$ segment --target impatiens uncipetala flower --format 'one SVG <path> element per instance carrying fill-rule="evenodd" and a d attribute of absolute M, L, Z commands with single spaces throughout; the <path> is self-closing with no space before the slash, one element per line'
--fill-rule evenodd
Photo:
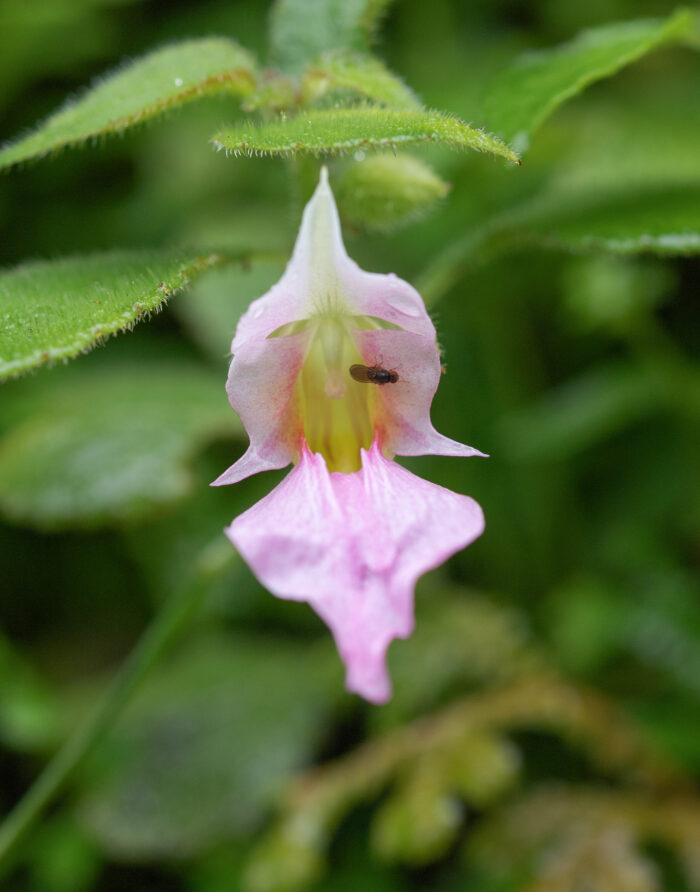
<path fill-rule="evenodd" d="M 418 577 L 473 541 L 484 530 L 483 514 L 477 502 L 419 478 L 392 461 L 395 455 L 435 454 L 464 457 L 483 454 L 437 433 L 428 414 L 442 372 L 435 330 L 419 294 L 399 277 L 364 272 L 346 255 L 338 215 L 324 168 L 318 187 L 306 208 L 294 252 L 282 279 L 265 295 L 253 302 L 237 324 L 227 385 L 229 399 L 251 437 L 247 452 L 213 484 L 231 484 L 258 472 L 295 464 L 291 472 L 272 492 L 233 521 L 226 533 L 266 589 L 281 598 L 308 602 L 331 629 L 347 671 L 346 687 L 377 704 L 392 696 L 385 655 L 391 640 L 410 635 L 413 628 L 413 590 Z"/>

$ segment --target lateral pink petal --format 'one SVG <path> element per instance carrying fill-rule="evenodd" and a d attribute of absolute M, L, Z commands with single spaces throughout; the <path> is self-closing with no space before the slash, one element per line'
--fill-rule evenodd
<path fill-rule="evenodd" d="M 405 331 L 391 330 L 362 330 L 355 333 L 355 341 L 365 363 L 397 371 L 400 379 L 395 383 L 377 387 L 375 394 L 377 410 L 374 421 L 385 450 L 398 455 L 418 455 L 431 454 L 468 457 L 485 455 L 478 450 L 444 436 L 436 431 L 430 419 L 430 409 L 441 375 L 439 352 L 435 339 Z"/>
<path fill-rule="evenodd" d="M 386 663 L 386 651 L 392 639 L 409 636 L 413 628 L 413 590 L 418 577 L 473 541 L 484 529 L 483 513 L 476 501 L 423 480 L 383 456 L 376 442 L 368 452 L 362 450 L 362 470 L 350 474 L 328 473 L 323 457 L 303 449 L 300 462 L 274 491 L 232 522 L 226 533 L 264 586 L 280 598 L 307 601 L 331 629 L 346 669 L 346 687 L 374 703 L 385 703 L 392 694 Z"/>
<path fill-rule="evenodd" d="M 242 457 L 211 484 L 221 485 L 234 483 L 261 471 L 284 468 L 298 456 L 301 425 L 296 424 L 294 406 L 296 381 L 302 366 L 309 335 L 307 331 L 284 337 L 247 341 L 238 350 L 231 363 L 227 383 L 229 402 L 238 414 L 250 439 L 249 448 Z"/>

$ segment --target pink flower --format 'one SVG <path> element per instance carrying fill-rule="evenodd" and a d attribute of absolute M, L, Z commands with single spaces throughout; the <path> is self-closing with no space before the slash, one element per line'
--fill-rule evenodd
<path fill-rule="evenodd" d="M 413 590 L 418 577 L 476 539 L 484 529 L 483 515 L 476 501 L 420 479 L 393 461 L 394 455 L 438 454 L 467 457 L 483 453 L 438 434 L 431 424 L 429 410 L 441 373 L 435 330 L 419 294 L 397 276 L 363 272 L 345 253 L 337 211 L 324 167 L 318 187 L 305 210 L 294 253 L 281 280 L 267 294 L 253 302 L 238 323 L 226 390 L 250 437 L 249 449 L 213 485 L 231 484 L 260 471 L 296 465 L 277 488 L 233 521 L 226 533 L 263 585 L 280 598 L 307 601 L 331 629 L 347 670 L 346 688 L 378 704 L 391 698 L 391 685 L 386 666 L 386 651 L 393 638 L 410 636 L 413 628 Z M 354 381 L 349 370 L 355 364 L 395 371 L 398 380 L 383 384 Z"/>

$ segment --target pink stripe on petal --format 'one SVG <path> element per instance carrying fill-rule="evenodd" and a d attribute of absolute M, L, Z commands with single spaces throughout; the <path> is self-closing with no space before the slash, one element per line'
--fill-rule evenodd
<path fill-rule="evenodd" d="M 331 629 L 347 671 L 346 687 L 374 703 L 384 703 L 391 697 L 391 685 L 386 666 L 386 651 L 392 639 L 409 636 L 413 628 L 413 591 L 417 578 L 472 542 L 484 529 L 483 513 L 476 501 L 423 480 L 383 456 L 376 442 L 368 452 L 362 451 L 363 469 L 352 474 L 328 473 L 323 456 L 303 450 L 300 462 L 277 488 L 233 522 L 226 532 L 263 585 L 280 598 L 307 601 Z"/>

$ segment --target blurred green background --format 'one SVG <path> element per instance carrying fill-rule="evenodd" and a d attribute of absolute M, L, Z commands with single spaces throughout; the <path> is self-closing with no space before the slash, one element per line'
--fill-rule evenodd
<path fill-rule="evenodd" d="M 485 536 L 418 584 L 416 636 L 390 649 L 395 698 L 385 708 L 370 707 L 343 692 L 341 668 L 327 631 L 305 605 L 280 602 L 265 592 L 230 551 L 221 527 L 271 489 L 282 472 L 217 490 L 207 486 L 246 445 L 224 393 L 230 338 L 244 306 L 280 276 L 283 260 L 212 271 L 149 320 L 81 358 L 2 385 L 0 409 L 0 812 L 9 810 L 97 697 L 159 607 L 187 581 L 205 588 L 205 606 L 26 845 L 3 889 L 21 892 L 280 889 L 599 892 L 700 889 L 700 733 L 700 614 L 697 579 L 699 377 L 692 358 L 700 345 L 697 259 L 597 251 L 595 240 L 570 253 L 516 240 L 506 251 L 471 258 L 431 307 L 447 367 L 432 412 L 437 429 L 492 455 L 487 461 L 424 457 L 405 461 L 417 474 L 478 499 L 488 520 Z M 216 98 L 185 107 L 124 136 L 23 166 L 0 180 L 0 263 L 106 249 L 180 244 L 287 255 L 318 162 L 224 157 L 207 143 L 219 125 L 245 117 L 233 99 Z M 511 219 L 538 201 L 624 189 L 633 214 L 639 189 L 679 195 L 700 180 L 700 58 L 690 47 L 667 46 L 598 83 L 555 113 L 535 135 L 521 169 L 485 155 L 427 147 L 411 153 L 432 165 L 451 190 L 427 213 L 398 227 L 367 227 L 348 210 L 344 225 L 348 251 L 366 270 L 391 271 L 427 289 L 442 249 L 491 220 Z M 227 0 L 55 0 L 43 5 L 1 0 L 0 113 L 3 139 L 24 131 L 101 72 L 170 40 L 223 33 L 265 58 L 268 3 Z M 445 109 L 478 126 L 484 86 L 521 51 L 551 46 L 606 22 L 672 12 L 661 0 L 398 1 L 386 11 L 376 51 L 433 108 Z M 362 159 L 330 160 L 332 184 Z M 307 781 L 294 782 L 314 765 L 324 766 Z M 204 552 L 212 568 L 196 576 Z"/>

